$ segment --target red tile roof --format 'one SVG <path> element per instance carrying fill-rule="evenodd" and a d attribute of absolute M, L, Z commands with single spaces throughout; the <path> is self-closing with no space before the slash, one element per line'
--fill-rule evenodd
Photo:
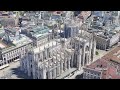
<path fill-rule="evenodd" d="M 120 57 L 117 56 L 120 55 L 120 50 L 119 52 L 120 48 L 120 47 L 116 47 L 116 48 L 104 56 L 100 59 L 96 61 L 90 65 L 87 66 L 87 68 L 93 69 L 99 71 L 103 72 L 102 73 L 101 78 L 104 79 L 111 79 L 109 78 L 114 79 L 120 79 L 120 74 L 118 74 L 118 69 L 120 69 Z"/>

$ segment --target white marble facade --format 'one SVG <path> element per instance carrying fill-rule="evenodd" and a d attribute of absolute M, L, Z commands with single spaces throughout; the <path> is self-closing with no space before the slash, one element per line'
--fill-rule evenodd
<path fill-rule="evenodd" d="M 21 57 L 21 61 L 20 59 L 21 65 L 21 70 L 22 70 L 28 73 L 28 75 L 33 77 L 35 79 L 55 79 L 61 76 L 66 72 L 67 72 L 71 69 L 76 68 L 76 70 L 81 70 L 81 68 L 88 64 L 92 63 L 92 56 L 96 53 L 92 53 L 95 52 L 95 47 L 94 49 L 95 42 L 91 39 L 85 40 L 81 39 L 77 40 L 74 39 L 70 45 L 70 41 L 72 40 L 69 40 L 69 43 L 61 44 L 62 43 L 52 44 L 54 46 L 50 46 L 50 44 L 46 45 L 43 46 L 47 46 L 43 48 L 45 49 L 39 48 L 36 53 L 36 49 L 31 52 L 27 53 L 28 54 L 24 57 Z M 62 78 L 64 78 L 63 76 Z"/>

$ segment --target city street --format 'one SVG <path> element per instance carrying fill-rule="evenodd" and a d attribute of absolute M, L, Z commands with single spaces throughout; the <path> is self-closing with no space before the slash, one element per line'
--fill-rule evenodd
<path fill-rule="evenodd" d="M 10 66 L 1 70 L 0 71 L 0 78 L 3 79 L 29 79 L 31 78 L 27 76 L 24 72 L 20 71 L 20 65 L 19 61 L 15 62 L 14 62 L 9 65 Z"/>

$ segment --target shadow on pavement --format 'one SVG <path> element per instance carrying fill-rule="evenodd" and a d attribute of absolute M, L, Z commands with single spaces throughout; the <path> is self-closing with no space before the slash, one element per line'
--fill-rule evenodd
<path fill-rule="evenodd" d="M 79 75 L 78 75 L 74 78 L 77 79 L 83 79 L 83 74 Z"/>
<path fill-rule="evenodd" d="M 20 67 L 16 67 L 18 68 L 13 68 L 11 69 L 12 73 L 12 74 L 16 75 L 17 78 L 16 79 L 18 78 L 23 79 L 32 79 L 32 77 L 27 76 L 27 74 L 20 70 Z"/>

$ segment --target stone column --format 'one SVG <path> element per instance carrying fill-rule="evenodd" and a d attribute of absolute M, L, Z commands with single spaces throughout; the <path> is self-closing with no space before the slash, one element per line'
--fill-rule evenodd
<path fill-rule="evenodd" d="M 54 69 L 52 69 L 52 79 L 54 79 L 55 75 Z"/>
<path fill-rule="evenodd" d="M 87 51 L 86 56 L 87 61 L 86 59 L 88 65 L 89 63 L 89 56 Z"/>
<path fill-rule="evenodd" d="M 49 79 L 52 79 L 52 71 L 50 71 L 49 74 L 49 76 L 50 74 Z"/>
<path fill-rule="evenodd" d="M 63 68 L 65 72 L 67 68 L 66 67 L 66 59 L 63 64 L 64 64 L 64 67 Z"/>
<path fill-rule="evenodd" d="M 89 55 L 88 59 L 89 61 L 89 65 L 91 63 L 91 59 L 92 49 L 92 41 L 90 39 L 89 48 Z"/>
<path fill-rule="evenodd" d="M 94 37 L 93 46 L 93 56 L 91 57 L 95 57 L 94 56 L 96 53 L 96 41 Z M 93 58 L 92 59 L 93 62 Z"/>
<path fill-rule="evenodd" d="M 81 68 L 81 55 L 79 51 L 78 56 L 77 65 L 78 63 L 77 67 L 78 65 L 78 70 L 82 69 Z"/>
<path fill-rule="evenodd" d="M 67 64 L 69 70 L 70 68 L 70 55 L 67 62 L 69 62 Z"/>
<path fill-rule="evenodd" d="M 50 79 L 50 72 L 48 70 L 48 79 Z"/>
<path fill-rule="evenodd" d="M 50 55 L 49 54 L 50 50 L 49 49 L 51 48 L 47 48 L 47 57 L 48 59 Z"/>
<path fill-rule="evenodd" d="M 31 69 L 30 72 L 30 76 L 34 79 L 36 79 L 36 72 L 34 68 L 31 73 Z"/>
<path fill-rule="evenodd" d="M 52 71 L 48 71 L 48 79 L 52 79 L 51 72 Z"/>
<path fill-rule="evenodd" d="M 68 62 L 67 64 L 67 59 L 65 62 L 65 70 L 69 69 L 67 67 Z"/>
<path fill-rule="evenodd" d="M 47 49 L 45 49 L 45 54 L 46 58 L 48 58 L 47 53 Z"/>
<path fill-rule="evenodd" d="M 74 56 L 72 54 L 71 60 L 70 64 L 71 62 L 71 69 L 73 66 L 73 60 Z"/>
<path fill-rule="evenodd" d="M 44 61 L 43 51 L 41 54 L 42 61 Z"/>
<path fill-rule="evenodd" d="M 93 62 L 93 58 L 95 54 L 96 50 L 96 42 L 94 33 L 93 32 L 92 40 L 91 41 L 92 45 L 91 58 L 91 62 Z M 99 44 L 97 44 L 99 49 L 101 49 L 101 41 L 97 42 Z M 96 38 L 98 39 L 100 38 Z M 97 40 L 97 41 L 98 41 L 99 40 Z"/>
<path fill-rule="evenodd" d="M 45 59 L 45 49 L 42 53 L 44 54 L 42 54 L 43 56 L 43 62 Z"/>
<path fill-rule="evenodd" d="M 32 60 L 32 55 L 27 54 L 29 55 L 26 57 L 26 59 L 27 65 L 26 63 L 27 66 L 28 76 L 31 76 L 31 73 L 32 69 L 34 68 L 33 65 L 32 66 L 33 68 L 31 68 L 31 64 L 32 64 L 34 64 L 30 61 Z"/>
<path fill-rule="evenodd" d="M 83 56 L 82 54 L 83 58 L 82 57 L 83 60 L 83 67 L 85 64 L 85 49 L 86 45 L 84 45 L 82 49 L 83 49 L 82 52 Z"/>
<path fill-rule="evenodd" d="M 53 71 L 53 78 L 56 78 L 56 68 L 54 68 Z"/>
<path fill-rule="evenodd" d="M 55 68 L 55 79 L 57 76 L 57 68 Z"/>
<path fill-rule="evenodd" d="M 56 73 L 57 71 L 57 76 L 61 75 L 60 74 L 60 64 L 57 68 Z"/>
<path fill-rule="evenodd" d="M 95 35 L 93 38 L 93 50 L 95 56 L 96 47 L 96 44 Z"/>
<path fill-rule="evenodd" d="M 33 61 L 34 59 L 34 63 L 32 63 L 32 67 L 34 68 L 31 69 L 33 74 L 33 78 L 36 79 L 36 65 L 35 64 L 36 58 L 34 53 L 33 57 L 34 55 L 33 59 L 34 57 Z M 29 59 L 29 61 L 30 61 L 30 60 Z"/>
<path fill-rule="evenodd" d="M 40 68 L 38 67 L 37 66 L 38 70 L 37 71 L 38 79 L 41 79 L 41 73 L 40 75 L 41 71 L 40 73 Z"/>
<path fill-rule="evenodd" d="M 46 69 L 44 67 L 42 70 L 42 79 L 46 79 Z"/>
<path fill-rule="evenodd" d="M 63 73 L 63 63 L 64 62 L 60 61 L 60 73 Z"/>

